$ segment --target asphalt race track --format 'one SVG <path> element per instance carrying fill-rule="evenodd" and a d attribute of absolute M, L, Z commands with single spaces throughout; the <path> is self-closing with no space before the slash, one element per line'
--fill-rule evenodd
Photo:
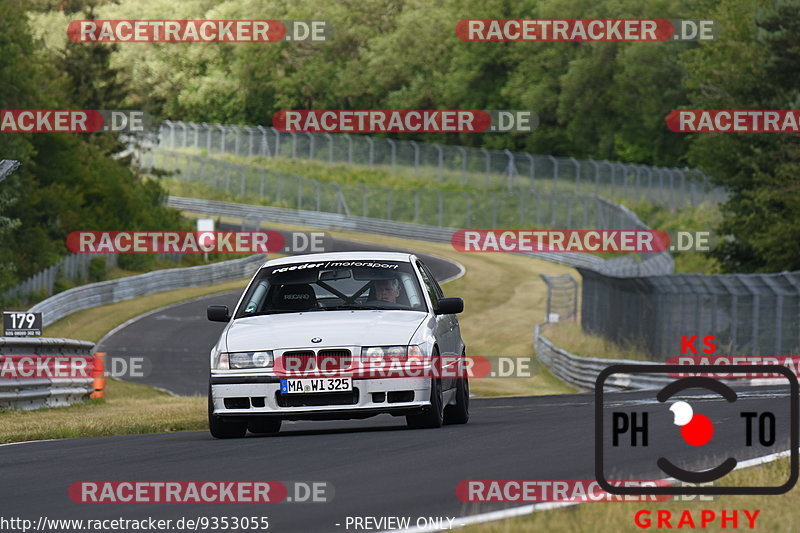
<path fill-rule="evenodd" d="M 430 430 L 407 430 L 403 420 L 387 416 L 361 421 L 325 422 L 299 422 L 286 424 L 279 435 L 231 440 L 215 440 L 205 431 L 36 442 L 3 446 L 0 458 L 3 480 L 0 490 L 4 514 L 37 520 L 45 512 L 48 518 L 137 519 L 152 517 L 177 520 L 181 517 L 269 516 L 270 531 L 283 532 L 346 531 L 347 517 L 382 516 L 453 517 L 502 508 L 511 504 L 464 504 L 455 496 L 455 486 L 464 479 L 594 479 L 593 434 L 594 404 L 592 395 L 474 400 L 469 424 Z M 71 483 L 83 480 L 229 480 L 324 481 L 333 485 L 334 498 L 330 503 L 218 504 L 78 504 L 71 501 L 67 492 Z M 650 454 L 642 452 L 625 457 L 622 464 L 641 479 L 661 478 Z M 650 439 L 668 442 L 678 455 L 686 446 L 666 437 L 678 434 L 674 427 L 664 427 Z M 652 397 L 652 393 L 614 393 L 614 401 L 638 405 Z M 718 401 L 696 402 L 714 420 L 722 418 L 727 406 Z M 748 408 L 774 407 L 782 402 L 774 399 L 747 399 Z M 736 421 L 728 419 L 717 427 L 721 434 Z M 739 452 L 738 460 L 754 455 L 753 451 Z"/>
<path fill-rule="evenodd" d="M 403 419 L 385 415 L 361 421 L 285 422 L 279 435 L 229 440 L 214 440 L 207 431 L 60 440 L 2 445 L 0 466 L 3 476 L 0 492 L 4 515 L 38 520 L 45 513 L 47 518 L 112 519 L 227 517 L 236 516 L 269 517 L 269 532 L 353 531 L 352 517 L 410 517 L 413 526 L 419 517 L 455 518 L 500 509 L 522 504 L 464 503 L 456 497 L 456 487 L 461 480 L 524 479 L 532 480 L 595 479 L 595 403 L 593 394 L 520 398 L 472 399 L 470 423 L 431 430 L 408 430 Z M 614 410 L 649 414 L 649 448 L 613 448 L 607 432 L 604 439 L 605 471 L 610 479 L 661 479 L 665 476 L 654 463 L 662 455 L 685 467 L 700 470 L 713 467 L 729 455 L 741 460 L 787 449 L 788 404 L 785 386 L 740 389 L 734 406 L 705 391 L 693 389 L 681 396 L 715 423 L 714 441 L 700 450 L 684 443 L 667 407 L 655 400 L 655 391 L 606 394 L 604 401 L 606 416 Z M 97 348 L 111 356 L 144 357 L 151 362 L 149 375 L 137 380 L 184 395 L 206 394 L 208 353 L 224 325 L 205 321 L 205 307 L 212 303 L 235 305 L 239 290 L 174 305 L 147 315 L 110 334 Z M 83 504 L 72 502 L 67 491 L 72 483 L 85 480 L 268 480 L 286 482 L 327 482 L 334 497 L 328 503 L 222 504 Z M 774 411 L 778 420 L 776 443 L 768 448 L 743 444 L 739 411 Z M 451 263 L 422 255 L 439 279 L 456 275 L 460 269 Z M 339 240 L 337 246 L 355 246 Z"/>

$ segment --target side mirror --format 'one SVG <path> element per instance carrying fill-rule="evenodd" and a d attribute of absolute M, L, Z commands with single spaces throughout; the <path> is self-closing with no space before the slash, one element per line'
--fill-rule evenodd
<path fill-rule="evenodd" d="M 207 307 L 207 318 L 209 321 L 224 322 L 229 322 L 231 318 L 229 310 L 227 306 L 221 305 L 211 305 Z"/>
<path fill-rule="evenodd" d="M 443 298 L 439 300 L 438 307 L 435 311 L 435 315 L 442 315 L 457 314 L 463 312 L 464 306 L 462 298 L 458 297 L 453 297 L 449 298 Z"/>

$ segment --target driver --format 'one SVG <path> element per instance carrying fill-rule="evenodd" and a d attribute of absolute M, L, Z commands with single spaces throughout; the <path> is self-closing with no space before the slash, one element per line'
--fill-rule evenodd
<path fill-rule="evenodd" d="M 393 279 L 379 280 L 375 281 L 375 296 L 377 300 L 379 300 L 391 303 L 397 303 L 397 299 L 400 294 L 400 283 L 398 279 L 392 278 Z"/>

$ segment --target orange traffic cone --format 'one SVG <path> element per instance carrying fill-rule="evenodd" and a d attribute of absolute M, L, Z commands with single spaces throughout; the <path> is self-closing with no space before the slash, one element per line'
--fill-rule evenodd
<path fill-rule="evenodd" d="M 94 379 L 93 386 L 95 391 L 90 394 L 90 399 L 101 399 L 105 397 L 105 386 L 106 382 L 105 375 L 105 366 L 104 362 L 106 353 L 102 352 L 98 352 L 94 354 L 94 366 L 92 376 Z"/>

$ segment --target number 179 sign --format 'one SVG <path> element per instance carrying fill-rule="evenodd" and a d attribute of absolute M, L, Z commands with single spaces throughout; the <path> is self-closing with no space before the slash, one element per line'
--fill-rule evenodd
<path fill-rule="evenodd" d="M 42 312 L 33 313 L 23 312 L 3 312 L 3 335 L 10 337 L 19 337 L 42 336 Z"/>

